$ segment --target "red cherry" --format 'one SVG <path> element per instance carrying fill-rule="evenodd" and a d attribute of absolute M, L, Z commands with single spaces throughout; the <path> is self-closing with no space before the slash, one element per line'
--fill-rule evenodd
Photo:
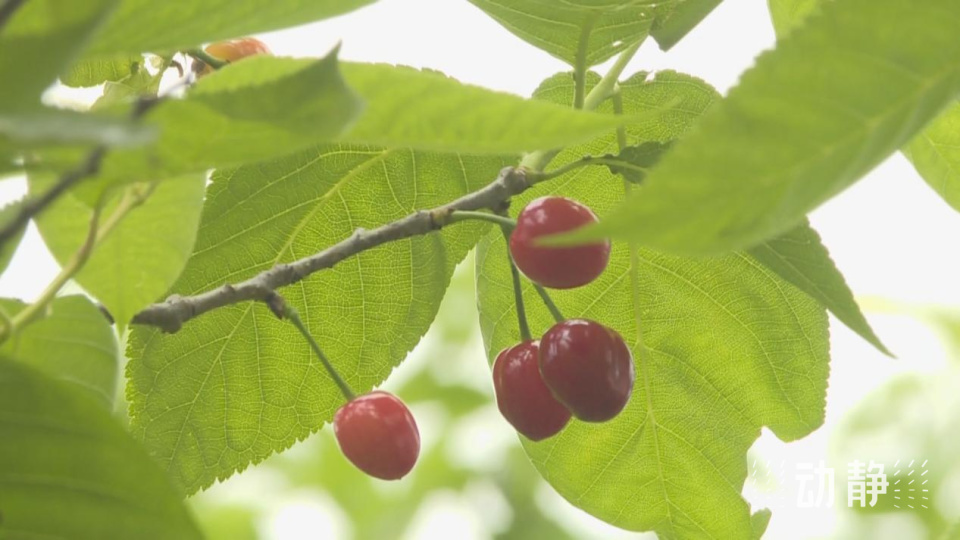
<path fill-rule="evenodd" d="M 419 432 L 414 418 L 404 403 L 394 395 L 381 391 L 374 391 L 353 399 L 339 409 L 334 418 L 334 432 L 343 454 L 358 468 L 371 476 L 386 480 L 400 479 L 412 469 L 417 460 L 420 448 Z"/>
<path fill-rule="evenodd" d="M 499 353 L 494 365 L 493 372 L 498 408 L 507 421 L 521 434 L 534 441 L 539 441 L 552 436 L 559 432 L 569 421 L 571 414 L 551 393 L 543 381 L 538 367 L 539 345 L 537 341 L 529 340 L 504 350 Z"/>
<path fill-rule="evenodd" d="M 609 259 L 610 249 L 609 241 L 570 247 L 552 247 L 534 245 L 539 237 L 569 231 L 598 222 L 597 216 L 587 207 L 575 201 L 561 197 L 543 197 L 530 202 L 519 214 L 516 227 L 510 237 L 510 252 L 517 266 L 528 278 L 543 286 L 560 289 L 572 288 L 584 285 L 596 279 L 605 269 Z"/>
<path fill-rule="evenodd" d="M 634 366 L 631 353 L 620 335 L 614 331 L 594 321 L 582 319 L 573 319 L 558 323 L 544 334 L 540 343 L 539 367 L 544 381 L 560 402 L 567 406 L 578 419 L 590 422 L 603 422 L 613 418 L 623 409 L 630 397 L 635 377 Z"/>

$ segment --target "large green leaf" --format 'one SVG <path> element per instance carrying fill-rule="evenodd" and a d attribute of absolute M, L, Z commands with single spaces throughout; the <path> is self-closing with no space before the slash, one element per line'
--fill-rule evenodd
<path fill-rule="evenodd" d="M 912 163 L 922 178 L 954 208 L 960 210 L 960 102 L 954 102 L 901 150 Z M 771 16 L 778 36 L 782 37 L 801 24 L 819 7 L 821 0 L 769 0 Z"/>
<path fill-rule="evenodd" d="M 960 211 L 960 102 L 956 102 L 950 108 L 933 122 L 904 148 L 904 152 L 927 183 L 935 190 L 954 208 Z"/>
<path fill-rule="evenodd" d="M 142 308 L 160 298 L 176 280 L 185 265 L 194 245 L 203 201 L 205 182 L 204 174 L 193 174 L 160 182 L 142 205 L 134 208 L 114 227 L 106 232 L 101 228 L 98 245 L 84 267 L 75 276 L 76 281 L 107 307 L 121 328 Z M 93 209 L 84 202 L 67 192 L 36 219 L 36 223 L 47 246 L 59 263 L 67 264 L 87 238 Z M 124 203 L 124 197 L 116 197 L 102 210 L 101 225 L 106 228 L 117 208 Z M 31 175 L 29 185 L 32 194 L 49 190 L 50 177 L 45 175 Z M 130 189 L 150 189 L 145 186 L 137 186 Z"/>
<path fill-rule="evenodd" d="M 796 226 L 806 213 L 851 184 L 906 142 L 949 103 L 960 88 L 960 3 L 953 0 L 929 0 L 921 9 L 899 0 L 846 0 L 830 3 L 761 58 L 723 102 L 710 111 L 695 130 L 669 153 L 635 196 L 596 227 L 577 236 L 581 239 L 606 235 L 635 240 L 655 249 L 686 254 L 714 254 L 751 246 Z"/>
<path fill-rule="evenodd" d="M 364 98 L 368 107 L 354 128 L 344 135 L 343 140 L 354 143 L 400 146 L 439 151 L 510 153 L 547 149 L 585 141 L 609 130 L 622 122 L 609 116 L 573 110 L 569 107 L 523 99 L 517 96 L 463 84 L 440 73 L 379 64 L 343 63 L 342 70 L 347 82 Z"/>
<path fill-rule="evenodd" d="M 84 539 L 127 538 L 188 540 L 202 537 L 179 497 L 154 462 L 96 400 L 78 390 L 44 375 L 23 363 L 0 359 L 0 504 L 3 520 L 0 532 L 4 538 L 67 538 Z"/>
<path fill-rule="evenodd" d="M 745 253 L 735 253 L 712 259 L 681 258 L 639 249 L 636 301 L 631 286 L 629 246 L 616 242 L 605 274 L 584 288 L 550 292 L 566 316 L 593 318 L 617 330 L 631 346 L 638 369 L 634 394 L 623 413 L 611 422 L 594 425 L 573 420 L 558 436 L 539 443 L 523 442 L 535 466 L 561 495 L 584 510 L 612 524 L 631 530 L 654 530 L 663 538 L 751 538 L 753 529 L 749 507 L 740 494 L 747 472 L 745 454 L 765 425 L 785 441 L 802 437 L 823 423 L 828 362 L 827 320 L 821 307 Z M 491 233 L 480 244 L 477 263 L 481 326 L 490 360 L 499 350 L 517 341 L 515 314 L 501 235 Z M 678 138 L 712 100 L 702 100 L 714 92 L 702 82 L 674 74 L 664 80 L 644 82 L 643 74 L 623 86 L 624 106 L 629 112 L 679 99 L 673 106 L 689 115 L 684 120 L 628 131 L 629 144 Z M 526 193 L 514 208 L 533 197 L 553 192 L 578 199 L 603 216 L 623 200 L 623 181 L 599 166 L 570 173 Z M 612 134 L 586 145 L 569 149 L 558 156 L 558 164 L 575 160 L 585 154 L 616 153 L 617 141 Z M 524 285 L 530 323 L 538 335 L 554 322 L 529 285 Z M 565 101 L 572 94 L 569 85 L 546 84 L 539 95 L 552 101 Z M 638 322 L 642 325 L 647 353 L 641 356 Z"/>
<path fill-rule="evenodd" d="M 751 249 L 750 254 L 761 263 L 775 272 L 781 277 L 809 295 L 829 310 L 842 322 L 886 355 L 891 354 L 876 335 L 863 315 L 844 279 L 834 264 L 816 231 L 804 222 L 794 229 Z"/>
<path fill-rule="evenodd" d="M 136 327 L 130 338 L 128 376 L 133 430 L 176 481 L 191 493 L 284 449 L 327 423 L 344 399 L 297 332 L 290 324 L 277 320 L 265 306 L 250 302 L 218 309 L 186 324 L 178 333 L 169 336 L 151 328 Z M 355 146 L 325 146 L 278 160 L 215 174 L 204 209 L 197 246 L 173 292 L 186 296 L 245 279 L 279 264 L 308 256 L 350 236 L 358 227 L 369 228 L 454 199 L 491 182 L 508 160 L 495 157 L 474 157 Z M 473 223 L 453 226 L 439 233 L 394 242 L 352 257 L 279 292 L 295 307 L 332 361 L 358 393 L 380 384 L 429 328 L 453 270 L 487 227 Z"/>
<path fill-rule="evenodd" d="M 625 125 L 627 133 L 642 143 L 668 143 L 677 139 L 707 110 L 720 100 L 721 96 L 714 88 L 701 79 L 671 70 L 665 70 L 652 73 L 639 72 L 619 83 L 629 101 L 625 108 L 626 118 L 636 120 Z M 559 73 L 543 81 L 534 94 L 537 98 L 550 102 L 559 103 L 574 92 L 574 82 L 572 73 Z M 600 76 L 593 72 L 588 72 L 586 79 L 587 88 L 591 88 L 599 82 Z M 658 117 L 645 119 L 629 113 L 658 110 Z M 618 147 L 607 150 L 591 152 L 590 155 L 620 154 Z M 599 113 L 610 115 L 612 107 L 608 101 L 598 108 Z"/>
<path fill-rule="evenodd" d="M 195 46 L 202 43 L 274 30 L 307 23 L 343 14 L 373 2 L 374 0 L 197 0 L 174 2 L 158 2 L 151 0 L 120 0 L 118 9 L 91 46 L 88 56 L 122 53 L 160 52 Z"/>
<path fill-rule="evenodd" d="M 511 32 L 527 42 L 572 65 L 576 65 L 579 57 L 587 67 L 598 64 L 635 44 L 645 39 L 656 16 L 662 10 L 669 10 L 676 0 L 631 0 L 627 1 L 601 0 L 576 0 L 560 2 L 549 0 L 469 0 L 476 6 L 484 11 Z"/>
<path fill-rule="evenodd" d="M 0 353 L 33 365 L 51 376 L 77 385 L 111 411 L 116 396 L 119 371 L 119 350 L 116 335 L 102 312 L 84 296 L 63 296 L 54 300 L 43 318 L 27 326 L 0 345 Z M 8 316 L 14 316 L 27 305 L 17 300 L 1 299 L 0 306 Z"/>
<path fill-rule="evenodd" d="M 100 24 L 111 13 L 118 0 L 33 0 L 26 3 L 16 10 L 0 35 L 0 79 L 4 96 L 0 100 L 0 109 L 13 110 L 39 106 L 41 94 L 82 50 Z"/>
<path fill-rule="evenodd" d="M 147 120 L 161 132 L 157 145 L 111 155 L 106 160 L 103 173 L 110 179 L 157 178 L 186 172 L 253 162 L 289 154 L 323 140 L 338 139 L 343 142 L 407 147 L 435 151 L 456 151 L 476 153 L 510 153 L 549 148 L 582 141 L 609 130 L 623 122 L 612 117 L 524 99 L 517 96 L 463 84 L 441 74 L 388 65 L 348 63 L 339 64 L 347 83 L 353 90 L 348 92 L 332 55 L 325 61 L 260 56 L 237 62 L 201 80 L 185 100 L 163 103 Z M 367 105 L 354 127 L 340 136 L 341 129 L 352 121 L 356 98 Z"/>

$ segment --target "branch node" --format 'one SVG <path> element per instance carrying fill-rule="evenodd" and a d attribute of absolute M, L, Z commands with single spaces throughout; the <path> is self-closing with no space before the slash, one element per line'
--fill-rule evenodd
<path fill-rule="evenodd" d="M 429 221 L 429 226 L 431 230 L 438 230 L 449 224 L 449 220 L 453 210 L 446 207 L 442 207 L 429 211 L 420 211 L 419 214 L 426 214 Z"/>
<path fill-rule="evenodd" d="M 282 296 L 281 296 L 275 291 L 271 291 L 267 295 L 264 301 L 272 312 L 278 319 L 282 320 L 285 318 L 286 310 L 286 304 Z"/>
<path fill-rule="evenodd" d="M 521 193 L 530 186 L 525 169 L 521 167 L 514 167 L 510 166 L 501 170 L 500 176 L 510 196 Z"/>
<path fill-rule="evenodd" d="M 358 226 L 348 237 L 310 256 L 288 263 L 278 264 L 243 282 L 223 285 L 213 290 L 189 297 L 172 296 L 162 303 L 149 306 L 134 317 L 132 323 L 156 326 L 169 333 L 177 332 L 187 321 L 217 308 L 246 301 L 263 301 L 281 319 L 292 307 L 280 303 L 278 289 L 293 284 L 318 271 L 332 267 L 345 258 L 389 242 L 418 235 L 423 235 L 442 228 L 456 219 L 457 213 L 480 213 L 488 218 L 495 217 L 479 210 L 488 209 L 500 214 L 506 214 L 510 204 L 510 198 L 521 193 L 543 179 L 524 167 L 510 167 L 501 169 L 496 179 L 485 187 L 439 207 L 419 210 L 400 219 L 368 230 Z M 500 217 L 486 221 L 495 221 L 504 227 L 511 222 Z"/>

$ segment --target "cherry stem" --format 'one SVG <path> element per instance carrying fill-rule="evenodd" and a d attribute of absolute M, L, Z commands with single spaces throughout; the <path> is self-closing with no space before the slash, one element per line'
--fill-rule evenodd
<path fill-rule="evenodd" d="M 282 315 L 294 325 L 305 338 L 319 358 L 325 369 L 336 384 L 347 401 L 351 401 L 356 397 L 350 386 L 346 383 L 321 349 L 301 320 L 297 311 L 284 301 L 282 304 Z"/>
<path fill-rule="evenodd" d="M 513 259 L 510 251 L 509 242 L 511 230 L 508 226 L 502 224 L 501 228 L 506 242 L 507 253 L 506 254 L 511 273 L 520 335 L 523 342 L 530 341 L 532 338 L 527 319 L 522 294 L 522 286 L 519 271 Z"/>
<path fill-rule="evenodd" d="M 475 211 L 456 210 L 450 213 L 446 223 L 453 223 L 471 220 L 476 220 L 485 221 L 499 225 L 502 228 L 507 228 L 507 236 L 516 226 L 516 221 L 508 217 L 485 212 Z"/>
<path fill-rule="evenodd" d="M 613 166 L 643 172 L 649 171 L 648 169 L 637 165 L 613 155 L 587 155 L 580 159 L 547 171 L 531 171 L 527 172 L 527 176 L 537 183 L 554 179 L 568 173 L 578 169 L 590 166 Z"/>
<path fill-rule="evenodd" d="M 545 288 L 538 284 L 534 283 L 534 288 L 557 323 L 567 320 L 566 319 L 551 298 Z"/>
<path fill-rule="evenodd" d="M 186 54 L 208 65 L 214 69 L 219 69 L 227 65 L 229 62 L 216 58 L 200 48 L 186 50 Z"/>
<path fill-rule="evenodd" d="M 509 217 L 506 207 L 500 209 L 500 213 L 496 214 L 481 214 L 497 218 L 506 244 L 506 255 L 510 268 L 520 335 L 523 342 L 530 341 L 532 338 L 526 314 L 522 293 L 522 286 L 519 271 L 512 256 L 510 249 L 510 237 L 512 232 L 516 225 L 515 221 Z"/>
<path fill-rule="evenodd" d="M 520 282 L 520 275 L 509 251 L 509 239 L 511 231 L 516 227 L 516 221 L 507 216 L 475 211 L 454 211 L 449 215 L 447 223 L 451 223 L 473 219 L 486 221 L 500 225 L 507 243 L 508 259 L 514 284 L 515 302 L 517 306 L 521 337 L 525 340 L 531 339 L 529 327 L 525 314 Z M 545 289 L 540 285 L 533 283 L 535 289 L 554 318 L 558 323 L 566 320 Z"/>

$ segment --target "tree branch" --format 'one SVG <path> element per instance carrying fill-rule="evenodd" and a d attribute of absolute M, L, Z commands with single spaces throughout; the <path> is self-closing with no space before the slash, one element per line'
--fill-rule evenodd
<path fill-rule="evenodd" d="M 495 210 L 502 207 L 508 200 L 549 177 L 542 174 L 531 173 L 521 168 L 509 167 L 502 170 L 496 180 L 481 189 L 434 209 L 418 211 L 398 220 L 370 230 L 358 229 L 349 237 L 315 254 L 290 263 L 279 264 L 243 282 L 224 285 L 216 289 L 188 297 L 173 295 L 165 301 L 149 306 L 133 317 L 131 324 L 155 326 L 168 333 L 175 333 L 188 321 L 211 310 L 246 301 L 267 301 L 276 289 L 296 283 L 314 273 L 331 267 L 349 257 L 392 241 L 430 233 L 451 224 L 450 215 L 453 211 Z"/>
<path fill-rule="evenodd" d="M 92 150 L 80 166 L 62 175 L 54 186 L 37 198 L 29 199 L 21 206 L 16 216 L 0 230 L 0 247 L 4 246 L 7 242 L 33 218 L 38 215 L 67 191 L 83 179 L 96 175 L 107 152 L 107 146 L 99 145 Z M 141 117 L 160 100 L 156 98 L 142 98 L 136 102 L 130 116 L 131 120 L 136 120 Z"/>

